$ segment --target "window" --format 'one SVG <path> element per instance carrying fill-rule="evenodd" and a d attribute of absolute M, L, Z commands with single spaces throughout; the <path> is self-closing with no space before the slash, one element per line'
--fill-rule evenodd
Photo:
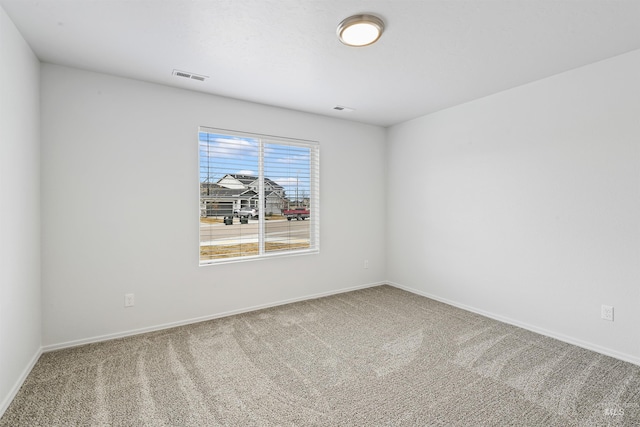
<path fill-rule="evenodd" d="M 199 151 L 200 231 L 199 235 L 200 265 L 302 253 L 317 253 L 319 249 L 319 144 L 314 142 L 201 127 L 198 134 Z"/>

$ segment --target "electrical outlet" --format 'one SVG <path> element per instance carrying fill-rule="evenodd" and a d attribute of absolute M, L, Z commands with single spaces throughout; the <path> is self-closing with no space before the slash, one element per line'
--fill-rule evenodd
<path fill-rule="evenodd" d="M 369 262 L 368 260 L 364 260 L 364 269 L 368 269 L 369 267 Z"/>
<path fill-rule="evenodd" d="M 601 318 L 605 320 L 612 321 L 614 320 L 614 306 L 602 305 L 601 308 Z"/>
<path fill-rule="evenodd" d="M 130 294 L 125 294 L 124 306 L 127 307 L 133 307 L 135 304 L 135 295 L 132 293 L 128 293 Z"/>

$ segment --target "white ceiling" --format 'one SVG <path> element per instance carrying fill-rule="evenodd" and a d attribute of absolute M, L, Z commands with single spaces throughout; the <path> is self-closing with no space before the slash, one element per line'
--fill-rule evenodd
<path fill-rule="evenodd" d="M 42 61 L 195 90 L 245 100 L 380 125 L 387 126 L 640 48 L 640 0 L 383 0 L 377 1 L 335 0 L 0 0 L 2 6 Z M 337 41 L 336 26 L 349 15 L 365 12 L 377 14 L 388 26 L 378 44 L 362 48 L 350 48 Z M 174 68 L 211 77 L 203 82 L 171 76 Z M 351 107 L 353 112 L 333 111 L 335 105 Z"/>

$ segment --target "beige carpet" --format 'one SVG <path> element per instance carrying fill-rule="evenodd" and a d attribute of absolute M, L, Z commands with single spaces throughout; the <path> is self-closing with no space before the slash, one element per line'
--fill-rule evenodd
<path fill-rule="evenodd" d="M 387 286 L 382 286 L 127 338 L 44 354 L 0 422 L 0 426 L 317 426 L 594 426 L 617 425 L 640 426 L 640 367 L 626 363 Z"/>

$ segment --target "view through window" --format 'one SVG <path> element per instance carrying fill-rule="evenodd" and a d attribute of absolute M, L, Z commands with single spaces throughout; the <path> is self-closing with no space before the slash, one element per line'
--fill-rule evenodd
<path fill-rule="evenodd" d="M 297 253 L 317 252 L 319 248 L 319 144 L 315 142 L 237 132 L 201 127 L 199 133 L 200 239 L 200 264 L 205 265 L 225 261 Z"/>

